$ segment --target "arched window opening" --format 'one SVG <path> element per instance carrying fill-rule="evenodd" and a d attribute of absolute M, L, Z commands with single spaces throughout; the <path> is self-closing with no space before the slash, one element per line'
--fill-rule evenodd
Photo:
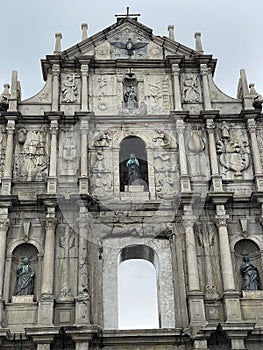
<path fill-rule="evenodd" d="M 118 308 L 119 312 L 118 317 L 118 321 L 119 329 L 144 329 L 159 328 L 160 324 L 158 310 L 158 294 L 157 257 L 154 251 L 149 247 L 142 245 L 137 245 L 124 248 L 120 255 L 120 261 L 118 275 Z"/>
<path fill-rule="evenodd" d="M 142 186 L 143 191 L 148 191 L 148 171 L 147 154 L 145 142 L 141 138 L 133 136 L 131 136 L 122 140 L 120 147 L 119 162 L 120 184 L 120 191 L 124 192 L 128 185 L 137 186 Z M 128 161 L 135 158 L 138 162 L 132 167 L 127 164 Z"/>
<path fill-rule="evenodd" d="M 38 252 L 37 248 L 33 245 L 28 243 L 24 243 L 17 246 L 14 250 L 12 254 L 11 274 L 10 293 L 10 299 L 12 299 L 12 296 L 19 295 L 32 295 L 36 298 L 37 294 L 38 276 Z M 27 274 L 22 271 L 22 265 L 26 266 Z M 30 273 L 33 276 L 30 279 Z M 22 276 L 19 281 L 19 275 Z M 18 272 L 18 267 L 20 268 Z"/>
<path fill-rule="evenodd" d="M 258 245 L 253 241 L 249 239 L 242 239 L 236 243 L 234 248 L 235 254 L 236 269 L 238 278 L 239 290 L 249 290 L 262 289 L 262 282 L 261 278 L 262 274 L 261 258 L 261 254 Z"/>

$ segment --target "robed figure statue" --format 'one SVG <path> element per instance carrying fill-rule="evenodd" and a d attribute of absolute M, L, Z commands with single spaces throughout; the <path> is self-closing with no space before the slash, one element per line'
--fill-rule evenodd
<path fill-rule="evenodd" d="M 244 256 L 246 257 L 243 257 L 243 263 L 241 266 L 241 273 L 243 277 L 243 290 L 260 290 L 259 273 L 257 267 L 251 264 L 248 256 Z"/>
<path fill-rule="evenodd" d="M 28 258 L 24 258 L 23 263 L 23 264 L 18 266 L 16 272 L 17 280 L 16 284 L 15 295 L 32 295 L 33 293 L 34 281 L 34 277 L 35 273 L 33 267 L 29 265 L 29 261 Z"/>
<path fill-rule="evenodd" d="M 134 153 L 130 154 L 130 159 L 126 162 L 127 172 L 127 181 L 128 185 L 139 185 L 141 177 L 140 170 L 140 166 L 139 162 L 136 157 Z"/>

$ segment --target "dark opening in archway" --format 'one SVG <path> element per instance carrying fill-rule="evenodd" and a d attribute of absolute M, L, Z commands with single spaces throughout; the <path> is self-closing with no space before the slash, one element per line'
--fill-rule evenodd
<path fill-rule="evenodd" d="M 120 191 L 123 192 L 125 188 L 125 185 L 128 185 L 128 175 L 127 162 L 130 158 L 130 154 L 134 154 L 139 163 L 139 168 L 141 180 L 140 182 L 144 187 L 144 191 L 148 191 L 148 171 L 147 154 L 145 142 L 141 138 L 133 136 L 130 136 L 124 139 L 123 139 L 120 145 L 119 162 L 120 186 Z"/>

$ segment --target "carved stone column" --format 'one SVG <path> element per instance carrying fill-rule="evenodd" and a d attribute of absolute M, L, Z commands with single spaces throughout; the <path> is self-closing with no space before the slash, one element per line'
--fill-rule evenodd
<path fill-rule="evenodd" d="M 210 164 L 211 170 L 211 174 L 213 189 L 214 192 L 222 192 L 223 190 L 222 183 L 222 179 L 220 175 L 219 174 L 218 168 L 218 164 L 216 148 L 214 131 L 215 127 L 215 123 L 214 123 L 213 119 L 209 118 L 206 121 L 206 125 L 208 133 L 209 145 Z"/>
<path fill-rule="evenodd" d="M 177 224 L 173 223 L 169 224 L 168 228 L 171 232 L 169 239 L 172 255 L 173 274 L 174 274 L 173 278 L 175 282 L 175 296 L 174 300 L 175 306 L 175 314 L 176 324 L 178 328 L 184 328 L 188 327 L 189 323 L 188 310 L 187 305 L 187 301 L 185 297 L 186 293 L 185 272 L 183 266 L 183 252 L 184 240 L 185 236 L 184 232 L 176 227 Z"/>
<path fill-rule="evenodd" d="M 4 168 L 4 172 L 2 180 L 2 194 L 7 195 L 11 194 L 12 172 L 13 157 L 14 149 L 14 145 L 13 143 L 14 141 L 15 121 L 17 117 L 15 116 L 11 116 L 13 117 L 8 117 L 6 129 L 7 133 L 6 150 Z"/>
<path fill-rule="evenodd" d="M 218 228 L 219 242 L 220 258 L 224 295 L 225 312 L 226 312 L 227 321 L 231 322 L 240 321 L 241 319 L 241 314 L 239 297 L 239 293 L 235 289 L 235 284 L 233 268 L 230 247 L 228 235 L 227 224 L 228 216 L 226 213 L 224 205 L 218 204 L 216 207 L 216 224 Z"/>
<path fill-rule="evenodd" d="M 39 304 L 39 314 L 38 323 L 44 325 L 53 325 L 53 308 L 54 298 L 53 294 L 54 280 L 54 276 L 55 248 L 55 233 L 57 221 L 55 217 L 55 205 L 47 207 L 46 222 L 46 228 L 45 239 L 44 254 L 42 275 L 41 292 L 41 300 Z"/>
<path fill-rule="evenodd" d="M 60 117 L 61 116 L 55 115 L 51 115 L 53 116 L 49 116 L 50 122 L 50 132 L 51 136 L 50 145 L 50 156 L 49 171 L 49 175 L 47 183 L 47 192 L 51 194 L 52 194 L 56 193 L 57 185 L 57 145 L 58 125 L 58 121 Z"/>
<path fill-rule="evenodd" d="M 181 96 L 180 81 L 179 79 L 180 75 L 180 71 L 179 64 L 172 64 L 172 73 L 173 79 L 174 97 L 174 109 L 180 111 L 182 110 Z"/>
<path fill-rule="evenodd" d="M 184 133 L 185 127 L 183 119 L 179 117 L 180 118 L 176 118 L 176 130 L 178 135 L 179 155 L 180 170 L 181 188 L 181 192 L 183 193 L 187 192 L 191 192 L 190 178 L 188 173 L 188 169 L 186 155 L 185 144 L 184 137 L 185 137 Z"/>
<path fill-rule="evenodd" d="M 89 109 L 89 103 L 88 99 L 89 89 L 88 78 L 89 68 L 88 64 L 82 64 L 81 67 L 82 88 L 82 92 L 81 97 L 82 95 L 81 102 L 81 111 L 88 111 Z"/>
<path fill-rule="evenodd" d="M 8 218 L 0 218 L 0 328 L 3 320 L 3 306 L 4 308 L 3 301 L 3 294 L 4 274 L 5 266 L 6 246 L 6 239 L 8 230 L 10 225 L 9 220 Z"/>
<path fill-rule="evenodd" d="M 196 218 L 193 214 L 191 206 L 185 206 L 184 208 L 183 225 L 185 229 L 186 251 L 186 255 L 188 271 L 188 287 L 189 291 L 188 293 L 190 313 L 191 324 L 202 324 L 206 323 L 204 306 L 203 295 L 200 290 L 200 285 L 197 256 L 196 244 L 193 226 L 196 221 Z"/>
<path fill-rule="evenodd" d="M 251 118 L 247 118 L 247 126 L 250 136 L 252 152 L 253 162 L 255 174 L 255 179 L 257 191 L 263 191 L 263 174 L 261 160 L 260 153 L 257 140 L 256 131 L 256 122 L 252 116 Z"/>
<path fill-rule="evenodd" d="M 79 188 L 79 192 L 85 194 L 87 194 L 89 190 L 88 187 L 88 136 L 89 122 L 87 117 L 83 116 L 80 117 L 80 124 L 81 144 L 81 164 L 80 169 Z"/>
<path fill-rule="evenodd" d="M 211 102 L 210 92 L 209 85 L 208 74 L 210 74 L 210 71 L 206 64 L 201 64 L 200 67 L 200 71 L 202 79 L 203 87 L 203 93 L 204 109 L 206 110 L 210 110 L 212 109 Z"/>
<path fill-rule="evenodd" d="M 88 246 L 88 225 L 87 210 L 85 206 L 80 207 L 79 228 L 79 239 L 78 262 L 79 262 L 78 267 L 78 294 L 76 298 L 76 321 L 75 319 L 76 324 L 90 324 L 90 303 L 88 279 L 88 268 L 87 264 Z"/>
<path fill-rule="evenodd" d="M 52 111 L 58 111 L 59 103 L 59 82 L 60 68 L 59 64 L 53 64 L 52 69 Z"/>

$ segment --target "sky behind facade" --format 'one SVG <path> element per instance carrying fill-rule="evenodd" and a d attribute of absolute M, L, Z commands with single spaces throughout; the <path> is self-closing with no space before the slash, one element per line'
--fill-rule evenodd
<path fill-rule="evenodd" d="M 263 95 L 263 47 L 262 43 L 263 31 L 262 19 L 263 13 L 263 0 L 238 1 L 218 0 L 125 0 L 98 0 L 94 1 L 86 0 L 47 0 L 43 1 L 35 0 L 14 0 L 1 3 L 1 24 L 2 28 L 0 64 L 0 85 L 10 82 L 12 70 L 17 70 L 22 89 L 22 99 L 35 95 L 44 85 L 41 69 L 40 61 L 45 55 L 53 53 L 55 41 L 54 36 L 56 32 L 62 32 L 62 50 L 66 49 L 81 41 L 81 23 L 89 23 L 88 36 L 92 35 L 116 22 L 115 14 L 121 14 L 126 12 L 126 7 L 129 6 L 131 13 L 141 13 L 139 21 L 153 30 L 154 35 L 168 36 L 167 26 L 172 23 L 175 27 L 175 40 L 193 49 L 195 48 L 194 33 L 201 32 L 203 48 L 206 54 L 212 54 L 218 61 L 215 77 L 215 81 L 220 89 L 232 97 L 236 97 L 240 69 L 246 69 L 248 81 L 256 83 L 256 90 Z"/>

